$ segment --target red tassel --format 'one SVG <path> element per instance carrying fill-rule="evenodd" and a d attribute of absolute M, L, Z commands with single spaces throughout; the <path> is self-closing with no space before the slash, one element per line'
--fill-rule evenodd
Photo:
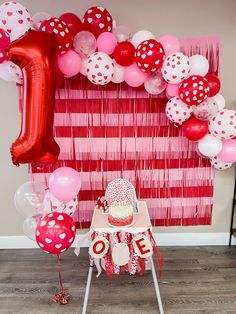
<path fill-rule="evenodd" d="M 162 276 L 162 267 L 164 266 L 165 262 L 160 251 L 159 250 L 155 241 L 153 237 L 152 233 L 150 229 L 148 229 L 148 233 L 153 247 L 154 252 L 158 253 L 157 254 L 157 267 L 160 277 Z"/>

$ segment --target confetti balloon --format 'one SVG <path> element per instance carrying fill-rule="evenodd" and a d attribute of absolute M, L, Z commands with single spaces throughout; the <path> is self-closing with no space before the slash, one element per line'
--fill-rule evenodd
<path fill-rule="evenodd" d="M 193 113 L 196 118 L 200 120 L 207 121 L 211 119 L 218 111 L 218 106 L 215 101 L 211 98 L 207 98 L 207 99 L 203 101 L 200 105 L 196 106 L 194 106 Z"/>
<path fill-rule="evenodd" d="M 194 75 L 189 77 L 182 82 L 179 87 L 179 94 L 182 101 L 191 106 L 194 105 L 198 105 L 201 103 L 208 97 L 210 89 L 207 80 L 203 77 L 198 75 Z"/>
<path fill-rule="evenodd" d="M 99 6 L 95 6 L 90 8 L 89 8 L 84 15 L 83 20 L 83 29 L 89 31 L 95 35 L 96 39 L 101 33 L 106 32 L 110 32 L 112 29 L 112 18 L 110 14 L 104 7 Z"/>
<path fill-rule="evenodd" d="M 57 42 L 58 42 L 59 51 L 61 54 L 66 53 L 67 50 L 71 47 L 72 43 L 73 37 L 72 33 L 65 23 L 57 18 L 52 17 L 42 22 L 40 26 L 40 30 L 51 33 L 55 33 Z"/>
<path fill-rule="evenodd" d="M 189 106 L 182 102 L 179 96 L 178 96 L 171 98 L 167 103 L 165 111 L 167 116 L 170 120 L 171 122 L 176 123 L 180 125 L 184 122 L 189 119 L 193 111 L 193 108 Z"/>
<path fill-rule="evenodd" d="M 152 74 L 150 74 L 147 78 L 144 83 L 144 86 L 146 90 L 149 94 L 156 95 L 161 94 L 166 88 L 166 84 L 167 84 L 165 80 L 164 80 L 162 75 L 160 71 L 159 72 Z"/>
<path fill-rule="evenodd" d="M 130 39 L 131 39 L 132 34 L 131 33 L 130 29 L 126 26 L 125 26 L 122 25 L 118 26 L 112 29 L 114 30 L 112 31 L 114 35 L 115 35 L 118 42 L 126 41 Z"/>
<path fill-rule="evenodd" d="M 236 135 L 236 112 L 235 110 L 223 109 L 215 114 L 211 119 L 210 121 L 209 128 L 210 133 L 216 137 L 223 140 L 228 139 L 234 138 Z"/>
<path fill-rule="evenodd" d="M 29 30 L 31 26 L 31 18 L 28 10 L 23 6 L 19 3 L 14 1 L 4 2 L 0 7 L 0 27 L 9 33 L 11 41 L 15 40 L 25 34 L 27 30 Z"/>
<path fill-rule="evenodd" d="M 32 16 L 32 20 L 31 23 L 32 27 L 36 30 L 39 30 L 40 28 L 41 23 L 45 20 L 51 17 L 49 13 L 45 12 L 38 12 Z"/>
<path fill-rule="evenodd" d="M 53 254 L 59 254 L 67 250 L 72 244 L 75 238 L 75 223 L 71 217 L 64 213 L 52 212 L 43 217 L 37 226 L 36 233 L 36 239 L 37 243 L 42 250 L 48 253 Z"/>
<path fill-rule="evenodd" d="M 114 73 L 114 65 L 113 61 L 107 54 L 100 52 L 96 52 L 90 56 L 87 62 L 86 69 L 87 76 L 89 80 L 93 83 L 97 85 L 105 85 L 111 81 L 113 77 Z"/>
<path fill-rule="evenodd" d="M 224 170 L 230 168 L 232 165 L 232 163 L 228 163 L 224 162 L 217 156 L 216 156 L 210 159 L 211 166 L 212 165 L 215 169 L 220 170 Z"/>
<path fill-rule="evenodd" d="M 0 63 L 1 63 L 7 59 L 7 47 L 10 43 L 10 37 L 8 33 L 4 30 L 0 28 Z"/>
<path fill-rule="evenodd" d="M 185 79 L 189 74 L 190 73 L 189 58 L 182 53 L 180 52 L 176 52 L 169 55 L 168 55 L 163 64 L 162 69 L 162 73 L 165 80 L 169 83 L 175 84 L 179 83 Z"/>
<path fill-rule="evenodd" d="M 137 48 L 135 52 L 135 60 L 139 68 L 144 72 L 154 72 L 161 68 L 163 63 L 165 54 L 164 51 L 163 47 L 160 43 L 153 39 L 143 41 Z"/>
<path fill-rule="evenodd" d="M 87 58 L 96 51 L 97 44 L 95 36 L 90 32 L 86 31 L 82 31 L 78 33 L 77 33 L 73 41 L 73 47 L 76 52 L 83 58 Z"/>

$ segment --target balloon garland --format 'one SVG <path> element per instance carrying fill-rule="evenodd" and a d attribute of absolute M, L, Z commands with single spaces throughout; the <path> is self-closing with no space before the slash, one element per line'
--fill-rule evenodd
<path fill-rule="evenodd" d="M 154 34 L 146 30 L 141 30 L 132 35 L 127 26 L 117 26 L 110 13 L 104 8 L 100 6 L 93 6 L 86 11 L 81 22 L 79 17 L 73 13 L 67 12 L 63 14 L 58 18 L 49 16 L 46 12 L 38 12 L 31 18 L 27 9 L 15 1 L 4 2 L 0 7 L 0 77 L 4 79 L 22 83 L 22 74 L 18 66 L 8 60 L 7 47 L 10 42 L 20 37 L 31 28 L 45 32 L 54 33 L 58 45 L 57 66 L 65 77 L 72 77 L 80 73 L 95 85 L 105 85 L 110 82 L 119 83 L 125 82 L 132 87 L 137 87 L 144 85 L 145 90 L 152 95 L 158 95 L 164 92 L 169 100 L 166 106 L 166 114 L 169 119 L 177 127 L 183 127 L 183 132 L 188 139 L 197 142 L 197 152 L 201 157 L 209 158 L 212 166 L 219 170 L 227 168 L 236 161 L 236 111 L 225 109 L 225 98 L 219 93 L 221 85 L 219 78 L 213 73 L 209 73 L 209 61 L 202 55 L 185 56 L 180 50 L 180 43 L 177 37 L 169 35 L 160 36 L 157 40 Z M 19 162 L 28 162 L 29 158 L 24 161 L 24 155 Z M 40 161 L 40 156 L 36 154 L 35 159 Z M 53 162 L 49 158 L 46 162 Z"/>

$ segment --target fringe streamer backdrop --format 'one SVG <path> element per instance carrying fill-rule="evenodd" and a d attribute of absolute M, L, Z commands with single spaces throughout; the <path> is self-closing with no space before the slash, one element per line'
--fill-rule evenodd
<path fill-rule="evenodd" d="M 142 89 L 131 89 L 125 84 L 110 84 L 104 87 L 98 87 L 89 83 L 88 79 L 81 76 L 66 80 L 63 86 L 57 93 L 54 125 L 56 139 L 61 149 L 58 162 L 54 165 L 30 165 L 29 170 L 32 179 L 45 183 L 51 171 L 61 166 L 71 166 L 81 173 L 82 183 L 82 188 L 79 194 L 79 208 L 75 216 L 78 228 L 89 228 L 95 204 L 98 197 L 103 196 L 108 183 L 115 178 L 123 177 L 131 181 L 136 188 L 137 198 L 146 200 L 153 226 L 194 225 L 203 225 L 211 223 L 213 199 L 213 189 L 214 171 L 207 159 L 198 158 L 195 148 L 195 143 L 187 140 L 182 134 L 182 130 L 170 125 L 164 111 L 167 100 L 163 94 L 156 97 L 150 96 Z M 215 37 L 205 38 L 181 39 L 183 53 L 190 55 L 199 53 L 206 56 L 210 63 L 210 71 L 219 74 L 219 67 L 220 39 Z"/>

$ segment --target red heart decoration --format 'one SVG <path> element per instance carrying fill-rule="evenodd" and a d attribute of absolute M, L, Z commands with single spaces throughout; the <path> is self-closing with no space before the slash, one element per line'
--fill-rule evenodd
<path fill-rule="evenodd" d="M 23 24 L 23 20 L 18 20 L 19 25 L 20 24 Z"/>
<path fill-rule="evenodd" d="M 7 12 L 8 17 L 9 16 L 12 16 L 13 14 L 13 12 Z"/>
<path fill-rule="evenodd" d="M 8 22 L 6 20 L 2 20 L 2 22 L 4 25 Z"/>
<path fill-rule="evenodd" d="M 23 15 L 23 11 L 21 10 L 19 10 L 18 13 L 22 15 Z"/>

